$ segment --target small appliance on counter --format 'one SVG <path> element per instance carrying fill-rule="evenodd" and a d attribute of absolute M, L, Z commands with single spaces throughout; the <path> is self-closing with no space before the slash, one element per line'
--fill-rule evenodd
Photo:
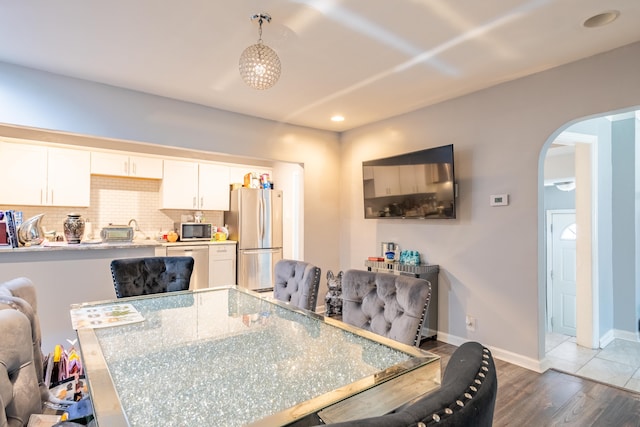
<path fill-rule="evenodd" d="M 211 240 L 213 236 L 213 225 L 210 223 L 185 222 L 181 223 L 176 223 L 175 228 L 180 236 L 180 241 L 210 240 Z"/>
<path fill-rule="evenodd" d="M 381 256 L 388 261 L 393 261 L 397 260 L 400 252 L 399 244 L 392 242 L 381 242 Z"/>
<path fill-rule="evenodd" d="M 109 225 L 109 226 L 102 228 L 100 235 L 103 243 L 114 243 L 131 242 L 133 241 L 134 233 L 133 227 L 128 226 L 124 225 Z"/>

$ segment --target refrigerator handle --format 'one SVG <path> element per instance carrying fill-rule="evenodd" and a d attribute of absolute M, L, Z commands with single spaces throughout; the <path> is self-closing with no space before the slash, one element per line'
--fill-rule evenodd
<path fill-rule="evenodd" d="M 282 249 L 279 248 L 275 249 L 259 249 L 245 250 L 241 250 L 241 253 L 246 254 L 257 254 L 272 253 L 276 253 L 282 251 L 280 250 Z"/>
<path fill-rule="evenodd" d="M 260 240 L 262 241 L 264 240 L 265 218 L 265 209 L 264 194 L 260 191 L 259 206 L 260 215 L 259 222 L 260 220 L 259 227 L 259 232 Z"/>

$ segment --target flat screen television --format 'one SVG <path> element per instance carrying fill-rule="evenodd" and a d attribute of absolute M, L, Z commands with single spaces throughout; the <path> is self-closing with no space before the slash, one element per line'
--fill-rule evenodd
<path fill-rule="evenodd" d="M 452 219 L 456 217 L 454 161 L 453 144 L 405 154 L 363 162 L 364 217 L 369 219 L 392 218 L 439 219 Z"/>

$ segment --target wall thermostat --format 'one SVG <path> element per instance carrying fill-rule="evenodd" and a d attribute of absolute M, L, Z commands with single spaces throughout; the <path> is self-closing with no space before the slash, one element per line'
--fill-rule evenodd
<path fill-rule="evenodd" d="M 501 194 L 497 195 L 491 195 L 490 198 L 490 206 L 507 206 L 509 203 L 509 195 L 507 194 Z"/>

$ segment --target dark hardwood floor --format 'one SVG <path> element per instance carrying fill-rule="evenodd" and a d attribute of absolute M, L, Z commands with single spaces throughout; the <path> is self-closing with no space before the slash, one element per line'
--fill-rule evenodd
<path fill-rule="evenodd" d="M 552 370 L 540 374 L 494 358 L 497 371 L 498 383 L 498 391 L 494 416 L 494 426 L 516 426 L 520 427 L 537 426 L 596 426 L 617 427 L 640 426 L 640 394 Z M 433 340 L 423 342 L 421 348 L 441 356 L 443 373 L 450 356 L 457 347 Z"/>

